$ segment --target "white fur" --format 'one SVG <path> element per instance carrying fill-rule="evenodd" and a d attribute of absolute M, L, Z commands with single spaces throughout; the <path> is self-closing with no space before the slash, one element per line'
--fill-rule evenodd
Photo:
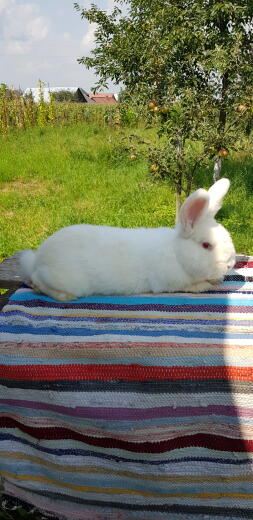
<path fill-rule="evenodd" d="M 43 242 L 36 252 L 26 251 L 22 253 L 20 261 L 21 271 L 24 281 L 33 287 L 35 291 L 44 293 L 58 300 L 68 300 L 95 294 L 110 295 L 183 291 L 200 292 L 209 288 L 216 281 L 221 280 L 235 262 L 235 250 L 229 234 L 214 218 L 229 187 L 229 181 L 221 178 L 208 191 L 200 189 L 187 198 L 180 211 L 179 220 L 175 229 L 165 228 L 148 229 L 144 228 L 128 229 L 105 226 L 96 226 L 83 224 L 66 227 L 56 232 Z M 212 246 L 211 250 L 203 248 L 202 242 L 209 242 Z"/>

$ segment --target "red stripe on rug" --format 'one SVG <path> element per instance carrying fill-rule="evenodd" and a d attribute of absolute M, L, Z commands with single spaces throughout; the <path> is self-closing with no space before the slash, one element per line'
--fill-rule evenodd
<path fill-rule="evenodd" d="M 234 267 L 234 269 L 245 268 L 253 268 L 253 261 L 248 261 L 250 262 L 244 261 L 238 261 Z"/>
<path fill-rule="evenodd" d="M 113 365 L 103 364 L 96 365 L 70 364 L 64 365 L 0 365 L 0 377 L 5 379 L 20 380 L 68 380 L 98 380 L 105 381 L 116 380 L 133 381 L 156 380 L 168 379 L 175 380 L 182 379 L 186 380 L 207 379 L 246 381 L 253 381 L 253 367 L 247 367 L 213 366 L 183 367 L 171 366 L 173 367 L 143 366 L 135 364 L 128 365 L 116 364 Z"/>
<path fill-rule="evenodd" d="M 0 420 L 0 427 L 5 428 L 18 428 L 22 431 L 38 439 L 43 440 L 73 439 L 96 447 L 102 447 L 112 449 L 122 449 L 133 452 L 142 453 L 159 453 L 187 447 L 203 447 L 222 451 L 245 452 L 253 452 L 253 440 L 248 440 L 236 439 L 228 437 L 217 435 L 199 433 L 199 434 L 180 436 L 176 438 L 158 442 L 131 442 L 113 438 L 105 437 L 92 437 L 64 428 L 57 427 L 41 428 L 31 427 L 23 424 L 11 418 L 3 417 Z"/>

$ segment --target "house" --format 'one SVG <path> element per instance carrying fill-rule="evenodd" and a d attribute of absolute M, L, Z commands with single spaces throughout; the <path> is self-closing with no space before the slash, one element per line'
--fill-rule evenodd
<path fill-rule="evenodd" d="M 77 101 L 85 103 L 95 103 L 95 99 L 94 101 L 85 90 L 80 87 L 42 87 L 40 88 L 27 88 L 24 92 L 24 96 L 32 94 L 33 98 L 36 103 L 39 102 L 40 96 L 40 89 L 43 93 L 43 97 L 45 102 L 50 102 L 50 93 L 69 92 L 76 95 Z"/>
<path fill-rule="evenodd" d="M 89 97 L 93 100 L 94 100 L 96 104 L 113 104 L 117 103 L 117 94 L 107 93 L 99 93 L 95 94 L 89 94 Z"/>

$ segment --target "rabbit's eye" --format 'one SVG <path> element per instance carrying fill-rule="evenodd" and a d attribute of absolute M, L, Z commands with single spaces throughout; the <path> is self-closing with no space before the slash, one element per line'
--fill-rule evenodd
<path fill-rule="evenodd" d="M 203 248 L 206 249 L 210 250 L 214 247 L 208 242 L 203 242 L 202 245 Z"/>

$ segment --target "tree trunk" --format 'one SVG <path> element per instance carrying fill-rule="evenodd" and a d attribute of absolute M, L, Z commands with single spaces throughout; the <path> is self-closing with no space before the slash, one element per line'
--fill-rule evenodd
<path fill-rule="evenodd" d="M 227 113 L 226 103 L 227 99 L 227 93 L 229 82 L 229 74 L 227 70 L 222 77 L 221 99 L 220 107 L 219 120 L 219 124 L 218 128 L 219 134 L 224 132 L 225 126 L 226 125 Z"/>
<path fill-rule="evenodd" d="M 215 158 L 213 173 L 213 180 L 216 182 L 219 178 L 220 180 L 221 170 L 222 160 L 220 156 L 216 155 Z"/>
<path fill-rule="evenodd" d="M 177 186 L 176 195 L 176 224 L 178 221 L 180 208 L 181 206 L 181 192 L 178 191 L 178 187 Z"/>
<path fill-rule="evenodd" d="M 177 165 L 178 175 L 176 187 L 176 223 L 178 220 L 180 207 L 181 207 L 182 182 L 183 178 L 183 145 L 182 138 L 180 133 L 178 133 L 177 138 L 177 146 L 176 150 L 177 160 Z"/>
<path fill-rule="evenodd" d="M 251 131 L 253 127 L 253 117 L 250 117 L 250 118 L 246 126 L 245 132 L 246 136 L 248 136 L 249 137 L 251 133 Z"/>
<path fill-rule="evenodd" d="M 227 70 L 222 77 L 221 96 L 220 103 L 220 107 L 218 127 L 218 135 L 221 142 L 223 141 L 227 117 L 227 92 L 229 84 L 229 73 Z M 220 178 L 221 172 L 221 167 L 222 161 L 220 156 L 215 155 L 215 160 L 214 164 L 213 177 L 214 181 L 216 181 Z M 224 28 L 225 30 L 225 25 Z"/>

